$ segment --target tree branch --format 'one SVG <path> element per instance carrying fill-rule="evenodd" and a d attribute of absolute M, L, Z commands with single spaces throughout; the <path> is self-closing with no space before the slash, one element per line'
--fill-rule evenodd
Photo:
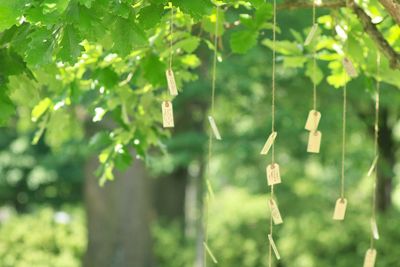
<path fill-rule="evenodd" d="M 396 69 L 400 69 L 400 56 L 390 45 L 377 28 L 375 24 L 372 23 L 371 18 L 367 15 L 363 9 L 356 4 L 352 2 L 351 7 L 352 9 L 357 16 L 363 26 L 365 31 L 372 39 L 376 44 L 381 52 L 386 56 L 390 63 L 391 68 Z"/>
<path fill-rule="evenodd" d="M 398 25 L 400 25 L 400 4 L 398 3 L 394 0 L 379 0 L 380 3 L 384 6 L 387 11 Z"/>
<path fill-rule="evenodd" d="M 285 10 L 297 9 L 301 9 L 312 8 L 313 6 L 312 1 L 295 1 L 287 0 L 277 6 L 277 9 L 280 10 L 287 9 Z M 342 0 L 338 0 L 334 1 L 327 1 L 321 2 L 315 5 L 319 8 L 327 8 L 332 9 L 336 8 L 345 7 L 346 6 L 346 2 Z"/>

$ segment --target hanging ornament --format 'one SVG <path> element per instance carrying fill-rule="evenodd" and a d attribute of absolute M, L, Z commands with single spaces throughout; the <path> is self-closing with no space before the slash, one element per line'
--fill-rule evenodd
<path fill-rule="evenodd" d="M 318 129 L 319 122 L 321 118 L 321 113 L 317 109 L 317 97 L 316 74 L 316 47 L 314 44 L 313 51 L 313 65 L 312 72 L 313 94 L 313 109 L 309 112 L 306 123 L 305 129 L 309 131 L 309 136 L 308 141 L 307 152 L 312 153 L 319 153 L 320 149 L 322 134 Z M 311 29 L 305 41 L 304 45 L 306 46 L 310 44 L 313 39 L 318 28 L 318 24 L 316 22 L 316 5 L 315 0 L 313 0 L 313 13 L 312 17 L 313 19 L 313 24 Z"/>
<path fill-rule="evenodd" d="M 376 203 L 377 199 L 376 194 L 376 186 L 378 178 L 377 168 L 379 156 L 378 142 L 379 134 L 379 117 L 380 83 L 380 55 L 378 51 L 377 56 L 377 69 L 375 101 L 375 112 L 374 135 L 374 150 L 375 156 L 372 164 L 368 172 L 368 177 L 370 177 L 374 169 L 375 173 L 374 177 L 373 175 L 371 204 L 370 233 L 370 247 L 367 251 L 365 255 L 364 263 L 364 267 L 374 267 L 376 259 L 377 253 L 375 246 L 375 240 L 379 240 L 379 235 L 377 223 L 376 218 Z"/>
<path fill-rule="evenodd" d="M 169 59 L 169 67 L 166 71 L 166 75 L 169 92 L 171 96 L 175 96 L 178 95 L 178 92 L 173 71 L 172 69 L 173 53 L 173 18 L 174 14 L 173 10 L 173 6 L 174 5 L 170 4 L 170 17 L 169 26 L 170 32 L 169 36 L 170 40 L 169 47 L 170 52 Z M 172 101 L 168 100 L 164 100 L 162 103 L 162 109 L 163 127 L 166 128 L 173 128 L 174 126 L 174 119 Z"/>

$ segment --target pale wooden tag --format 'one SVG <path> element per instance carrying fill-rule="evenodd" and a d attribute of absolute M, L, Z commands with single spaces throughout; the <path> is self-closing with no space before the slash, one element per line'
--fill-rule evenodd
<path fill-rule="evenodd" d="M 313 39 L 316 32 L 318 28 L 318 24 L 314 24 L 310 30 L 310 31 L 304 43 L 304 46 L 306 46 L 310 44 Z"/>
<path fill-rule="evenodd" d="M 172 103 L 169 101 L 163 101 L 162 104 L 163 125 L 164 128 L 170 128 L 174 127 L 174 123 L 173 110 Z"/>
<path fill-rule="evenodd" d="M 309 131 L 313 131 L 317 130 L 319 122 L 321 118 L 321 113 L 316 110 L 311 110 L 308 115 L 307 121 L 306 122 L 305 129 Z"/>
<path fill-rule="evenodd" d="M 212 129 L 214 135 L 217 140 L 222 140 L 221 136 L 214 119 L 212 116 L 208 116 L 209 122 Z"/>
<path fill-rule="evenodd" d="M 166 71 L 166 75 L 169 91 L 171 96 L 175 96 L 179 94 L 178 93 L 174 76 L 173 70 L 171 69 L 167 69 Z"/>
<path fill-rule="evenodd" d="M 279 209 L 276 202 L 272 199 L 271 200 L 270 198 L 269 203 L 271 214 L 274 224 L 282 224 L 283 222 Z"/>
<path fill-rule="evenodd" d="M 375 265 L 376 258 L 377 252 L 375 249 L 368 249 L 365 255 L 364 263 L 363 267 L 374 267 Z"/>
<path fill-rule="evenodd" d="M 280 261 L 280 257 L 281 258 L 276 246 L 271 234 L 268 234 L 268 238 L 271 246 L 278 261 L 279 259 Z"/>
<path fill-rule="evenodd" d="M 273 164 L 268 165 L 266 169 L 267 175 L 268 185 L 272 185 L 281 183 L 281 179 L 280 175 L 279 166 L 277 163 L 273 163 Z"/>
<path fill-rule="evenodd" d="M 347 204 L 347 199 L 343 198 L 339 198 L 336 202 L 335 208 L 333 216 L 333 220 L 344 220 Z"/>
<path fill-rule="evenodd" d="M 379 234 L 377 224 L 375 219 L 373 218 L 371 218 L 371 231 L 374 238 L 374 239 L 379 240 Z"/>
<path fill-rule="evenodd" d="M 378 156 L 377 155 L 372 163 L 367 175 L 368 177 L 371 176 L 371 175 L 375 168 L 378 160 Z"/>
<path fill-rule="evenodd" d="M 347 74 L 351 77 L 353 77 L 353 78 L 357 76 L 357 72 L 351 60 L 346 57 L 345 57 L 342 62 L 343 65 Z"/>
<path fill-rule="evenodd" d="M 314 153 L 318 153 L 320 152 L 320 148 L 322 133 L 319 131 L 314 131 L 316 132 L 311 131 L 309 134 L 307 152 Z"/>
<path fill-rule="evenodd" d="M 260 153 L 260 154 L 264 155 L 268 154 L 269 151 L 271 147 L 274 142 L 277 135 L 277 132 L 272 132 L 269 136 Z"/>

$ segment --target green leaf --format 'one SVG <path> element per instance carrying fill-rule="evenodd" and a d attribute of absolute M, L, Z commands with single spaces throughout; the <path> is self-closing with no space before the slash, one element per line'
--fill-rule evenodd
<path fill-rule="evenodd" d="M 81 42 L 81 41 L 76 29 L 73 28 L 73 26 L 69 25 L 63 29 L 63 36 L 60 45 L 60 50 L 58 53 L 58 55 L 62 61 L 71 63 L 75 63 L 76 62 L 78 57 L 81 53 L 82 48 L 79 43 Z"/>
<path fill-rule="evenodd" d="M 52 103 L 51 99 L 46 97 L 46 98 L 40 101 L 33 109 L 31 113 L 31 118 L 33 122 L 36 122 L 48 109 L 52 104 Z"/>
<path fill-rule="evenodd" d="M 2 125 L 6 124 L 9 120 L 11 116 L 15 114 L 15 107 L 14 105 L 7 94 L 7 90 L 8 91 L 6 87 L 0 85 L 0 125 Z M 1 80 L 1 76 L 0 78 Z"/>
<path fill-rule="evenodd" d="M 230 45 L 233 53 L 240 53 L 242 54 L 246 52 L 257 44 L 258 32 L 259 31 L 242 30 L 244 31 L 239 31 L 232 33 L 230 40 Z"/>
<path fill-rule="evenodd" d="M 165 72 L 166 68 L 165 64 L 161 62 L 158 56 L 154 54 L 150 54 L 144 58 L 142 66 L 143 74 L 144 78 L 154 86 L 160 86 L 160 85 L 164 86 L 166 83 Z"/>
<path fill-rule="evenodd" d="M 298 56 L 302 55 L 302 51 L 300 47 L 294 42 L 286 41 L 276 41 L 275 44 L 275 51 L 284 55 L 294 55 Z M 265 45 L 270 48 L 273 49 L 273 44 L 272 40 L 268 39 L 266 39 L 262 41 L 262 44 Z"/>
<path fill-rule="evenodd" d="M 203 0 L 195 0 L 197 1 L 189 0 L 191 1 L 185 0 L 173 0 L 172 2 L 174 6 L 178 6 L 185 13 L 187 13 L 191 15 L 194 19 L 198 20 L 202 18 L 205 15 L 209 14 L 210 9 L 213 8 L 211 1 Z"/>
<path fill-rule="evenodd" d="M 54 41 L 52 38 L 52 33 L 48 30 L 43 28 L 33 32 L 29 35 L 30 41 L 28 45 L 28 49 L 26 52 L 26 60 L 29 65 L 35 67 L 43 65 L 52 62 L 52 55 L 54 47 Z"/>
<path fill-rule="evenodd" d="M 210 15 L 204 16 L 202 22 L 203 29 L 207 32 L 213 34 L 211 35 L 215 35 L 215 30 L 216 22 L 218 25 L 218 36 L 219 36 L 223 35 L 224 31 L 224 28 L 225 14 L 219 10 L 218 21 L 217 23 L 216 10 L 214 9 L 212 14 Z"/>
<path fill-rule="evenodd" d="M 189 54 L 191 55 L 185 55 L 180 58 L 181 63 L 191 68 L 195 68 L 199 66 L 201 63 L 200 59 L 195 55 L 193 54 Z"/>
<path fill-rule="evenodd" d="M 24 10 L 25 2 L 24 0 L 3 0 L 1 1 L 0 2 L 0 32 L 1 32 L 9 28 L 14 25 L 18 22 L 18 17 L 19 17 L 23 14 Z"/>
<path fill-rule="evenodd" d="M 314 71 L 313 60 L 309 60 L 306 64 L 306 70 L 305 74 L 310 78 L 312 82 L 318 85 L 323 79 L 323 74 L 321 70 L 318 66 L 317 62 L 316 61 L 315 68 L 315 74 Z"/>
<path fill-rule="evenodd" d="M 174 45 L 174 50 L 177 49 L 182 49 L 187 53 L 191 53 L 195 51 L 199 45 L 200 41 L 200 38 L 193 36 L 189 37 L 178 42 Z"/>
<path fill-rule="evenodd" d="M 297 56 L 292 57 L 290 56 L 286 56 L 283 58 L 283 62 L 284 68 L 302 68 L 307 60 L 305 57 Z"/>
<path fill-rule="evenodd" d="M 134 21 L 132 18 L 125 19 L 123 18 L 118 18 L 112 27 L 113 47 L 118 54 L 122 56 L 128 55 L 134 48 L 142 46 L 146 44 L 146 38 L 145 34 Z"/>
<path fill-rule="evenodd" d="M 147 6 L 141 9 L 139 13 L 139 19 L 138 17 L 139 25 L 141 25 L 146 30 L 151 28 L 158 24 L 162 16 L 163 10 L 163 6 L 161 5 L 153 5 L 155 4 Z"/>

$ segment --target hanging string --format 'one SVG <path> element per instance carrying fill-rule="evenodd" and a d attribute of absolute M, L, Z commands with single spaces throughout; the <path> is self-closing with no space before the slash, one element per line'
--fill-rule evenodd
<path fill-rule="evenodd" d="M 347 99 L 347 82 L 345 82 L 343 90 L 343 103 L 342 124 L 342 150 L 341 171 L 341 198 L 344 199 L 345 191 L 345 156 L 346 136 L 346 119 Z M 345 79 L 347 79 L 347 75 L 346 72 L 344 73 Z"/>
<path fill-rule="evenodd" d="M 317 106 L 317 92 L 316 79 L 315 74 L 316 76 L 316 48 L 314 45 L 313 50 L 313 74 L 312 72 L 313 78 L 313 109 L 316 110 Z M 317 0 L 313 0 L 313 15 L 312 13 L 313 19 L 313 28 L 316 23 L 316 6 L 315 1 Z"/>
<path fill-rule="evenodd" d="M 276 45 L 276 0 L 274 0 L 273 3 L 273 32 L 272 55 L 272 88 L 271 117 L 272 115 L 271 124 L 271 132 L 275 132 L 275 81 L 276 63 L 275 65 L 276 57 L 275 47 Z M 269 243 L 268 258 L 268 267 L 272 267 L 272 245 L 270 241 Z M 275 158 L 275 153 L 274 142 L 273 141 L 272 145 L 271 150 L 272 148 L 271 155 L 271 166 L 274 166 Z M 272 237 L 273 233 L 273 221 L 272 214 L 270 216 L 269 233 Z M 270 185 L 270 198 L 273 199 L 274 197 L 274 185 Z"/>
<path fill-rule="evenodd" d="M 218 263 L 215 257 L 208 246 L 208 213 L 209 209 L 208 208 L 210 197 L 213 197 L 213 192 L 211 184 L 209 177 L 210 173 L 210 166 L 212 157 L 213 143 L 212 131 L 211 127 L 209 131 L 208 150 L 208 156 L 207 171 L 206 180 L 207 190 L 206 201 L 204 211 L 205 215 L 204 230 L 204 244 L 203 242 L 204 248 L 203 252 L 204 258 L 203 263 L 204 267 L 208 266 L 207 265 L 207 252 L 214 263 Z M 211 98 L 211 116 L 215 117 L 214 116 L 215 108 L 215 97 L 216 85 L 217 65 L 218 43 L 218 29 L 219 11 L 219 7 L 217 4 L 216 9 L 216 19 L 215 26 L 214 45 L 214 49 L 212 71 L 212 75 Z"/>
<path fill-rule="evenodd" d="M 375 166 L 375 175 L 373 181 L 372 195 L 371 216 L 371 220 L 373 220 L 375 224 L 376 222 L 376 188 L 378 176 L 377 171 L 377 162 L 379 158 L 378 140 L 379 138 L 379 113 L 380 91 L 380 54 L 381 53 L 377 52 L 377 71 L 376 83 L 375 106 L 375 113 L 374 136 L 374 145 L 375 161 L 376 159 Z M 374 234 L 371 229 L 370 236 L 370 248 L 373 249 L 374 247 Z"/>
<path fill-rule="evenodd" d="M 169 64 L 169 69 L 172 69 L 173 53 L 173 33 L 174 29 L 173 22 L 173 18 L 174 14 L 172 2 L 171 1 L 170 22 L 170 47 Z"/>

